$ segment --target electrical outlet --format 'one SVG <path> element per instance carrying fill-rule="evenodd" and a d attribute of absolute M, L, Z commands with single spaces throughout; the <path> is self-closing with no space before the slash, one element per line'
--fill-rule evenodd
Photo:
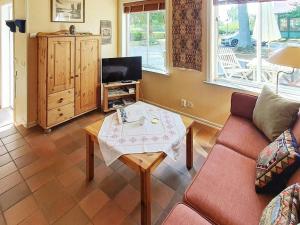
<path fill-rule="evenodd" d="M 193 108 L 194 106 L 194 105 L 191 101 L 187 101 L 186 103 L 186 107 L 189 108 Z"/>
<path fill-rule="evenodd" d="M 185 107 L 187 107 L 187 103 L 186 99 L 181 99 L 181 107 L 187 108 Z"/>

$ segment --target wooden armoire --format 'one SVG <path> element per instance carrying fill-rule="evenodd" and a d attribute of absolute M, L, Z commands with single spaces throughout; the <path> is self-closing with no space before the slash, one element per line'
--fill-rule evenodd
<path fill-rule="evenodd" d="M 100 87 L 99 83 L 101 48 L 101 40 L 100 36 L 92 35 L 80 35 L 76 36 L 56 35 L 38 35 L 38 122 L 40 126 L 47 130 L 57 125 L 82 114 L 93 110 L 97 108 L 100 90 L 97 89 Z"/>

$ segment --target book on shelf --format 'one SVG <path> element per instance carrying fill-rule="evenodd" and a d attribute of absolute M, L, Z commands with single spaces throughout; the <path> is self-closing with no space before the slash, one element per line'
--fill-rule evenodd
<path fill-rule="evenodd" d="M 122 88 L 110 89 L 108 92 L 108 96 L 111 97 L 121 95 L 131 94 L 135 94 L 135 88 L 130 88 L 124 87 L 126 88 Z"/>
<path fill-rule="evenodd" d="M 108 94 L 110 97 L 115 96 L 121 95 L 128 94 L 127 90 L 126 90 L 122 88 L 117 88 L 119 89 L 110 89 L 108 92 Z"/>
<path fill-rule="evenodd" d="M 111 109 L 115 109 L 126 106 L 130 105 L 136 102 L 134 99 L 133 99 L 127 98 L 129 99 L 123 99 L 109 100 L 108 105 L 109 108 Z"/>

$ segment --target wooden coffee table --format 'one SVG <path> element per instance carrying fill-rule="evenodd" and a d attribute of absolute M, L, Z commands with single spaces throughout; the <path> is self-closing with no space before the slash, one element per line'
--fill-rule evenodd
<path fill-rule="evenodd" d="M 140 173 L 141 191 L 141 225 L 151 225 L 151 174 L 159 164 L 163 161 L 166 156 L 165 152 L 159 152 L 159 148 L 157 153 L 153 153 L 131 154 L 121 156 L 119 159 L 121 161 L 129 167 L 139 173 Z M 88 181 L 92 180 L 94 176 L 94 143 L 98 143 L 98 139 L 97 137 L 103 123 L 105 119 L 103 119 L 88 126 L 84 129 L 86 132 L 86 177 Z M 193 133 L 192 126 L 195 121 L 189 117 L 181 116 L 181 117 L 186 128 L 186 165 L 187 169 L 191 169 L 193 165 Z"/>

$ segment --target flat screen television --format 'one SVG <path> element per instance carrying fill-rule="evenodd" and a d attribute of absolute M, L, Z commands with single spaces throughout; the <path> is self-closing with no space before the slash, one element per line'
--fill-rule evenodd
<path fill-rule="evenodd" d="M 121 58 L 103 58 L 102 61 L 102 83 L 119 82 L 125 82 L 136 81 L 142 79 L 142 57 L 123 57 Z"/>

